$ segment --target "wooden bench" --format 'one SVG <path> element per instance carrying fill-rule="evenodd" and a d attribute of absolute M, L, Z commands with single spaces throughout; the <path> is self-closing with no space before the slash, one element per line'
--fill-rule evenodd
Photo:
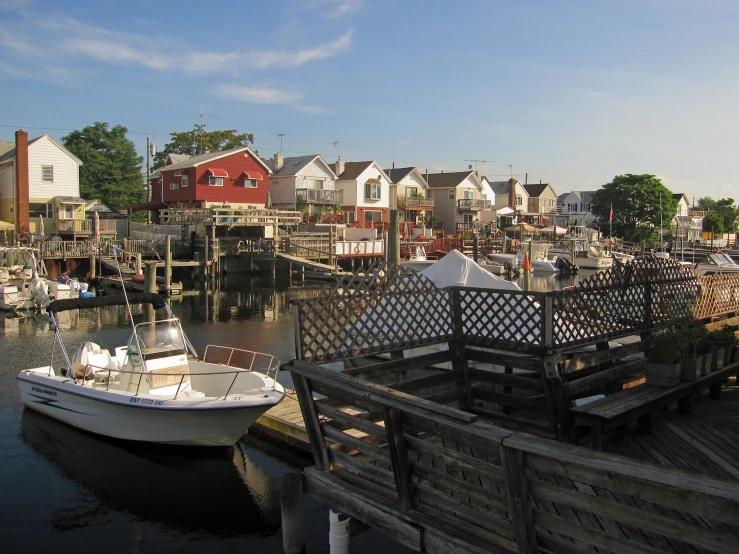
<path fill-rule="evenodd" d="M 675 387 L 661 387 L 645 384 L 623 390 L 596 401 L 571 409 L 575 425 L 588 425 L 590 429 L 590 447 L 601 451 L 604 433 L 637 419 L 640 431 L 647 433 L 651 430 L 651 414 L 676 402 L 680 413 L 688 413 L 691 397 L 694 393 L 710 387 L 710 398 L 716 398 L 720 396 L 721 385 L 724 380 L 739 372 L 739 362 L 735 362 L 719 370 L 713 372 L 694 381 L 682 383 Z"/>

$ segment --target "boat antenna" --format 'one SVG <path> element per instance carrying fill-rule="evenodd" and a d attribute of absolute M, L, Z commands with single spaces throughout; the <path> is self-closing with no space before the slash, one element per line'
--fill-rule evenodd
<path fill-rule="evenodd" d="M 112 249 L 114 259 L 116 263 L 116 267 L 121 284 L 121 287 L 125 301 L 125 305 L 127 310 L 130 323 L 137 350 L 140 348 L 140 344 L 130 305 L 118 257 L 119 252 L 122 258 L 125 252 L 122 249 L 115 245 L 111 245 L 111 251 Z M 143 362 L 143 353 L 139 352 L 139 359 Z"/>

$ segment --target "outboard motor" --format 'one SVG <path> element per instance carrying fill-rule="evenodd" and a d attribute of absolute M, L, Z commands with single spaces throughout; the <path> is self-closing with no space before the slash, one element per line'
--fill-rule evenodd
<path fill-rule="evenodd" d="M 562 257 L 558 257 L 556 263 L 557 268 L 559 269 L 560 273 L 565 274 L 572 274 L 577 273 L 578 267 L 570 262 L 568 259 Z"/>

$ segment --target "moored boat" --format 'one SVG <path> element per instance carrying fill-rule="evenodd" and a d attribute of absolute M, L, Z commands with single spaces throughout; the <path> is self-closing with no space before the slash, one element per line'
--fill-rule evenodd
<path fill-rule="evenodd" d="M 284 398 L 284 388 L 276 381 L 280 362 L 272 355 L 228 347 L 209 345 L 201 359 L 184 333 L 178 320 L 161 297 L 153 294 L 55 300 L 47 307 L 51 323 L 62 353 L 63 366 L 48 365 L 21 371 L 17 376 L 23 405 L 58 420 L 93 433 L 126 440 L 197 446 L 228 446 L 234 444 L 258 417 Z M 166 318 L 132 325 L 132 336 L 127 344 L 116 348 L 113 353 L 92 342 L 83 342 L 70 357 L 61 336 L 56 316 L 65 310 L 104 307 L 133 303 L 147 303 L 166 312 Z"/>

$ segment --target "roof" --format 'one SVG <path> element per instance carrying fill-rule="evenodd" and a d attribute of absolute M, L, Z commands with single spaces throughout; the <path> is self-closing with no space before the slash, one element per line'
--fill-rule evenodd
<path fill-rule="evenodd" d="M 397 183 L 404 178 L 410 174 L 416 167 L 408 167 L 404 168 L 383 169 L 393 183 Z"/>
<path fill-rule="evenodd" d="M 446 188 L 455 187 L 471 175 L 475 175 L 473 171 L 465 171 L 461 172 L 449 172 L 429 174 L 427 176 L 427 180 L 429 187 L 442 188 Z"/>
<path fill-rule="evenodd" d="M 5 153 L 15 148 L 15 143 L 12 141 L 0 141 L 0 156 L 1 156 Z"/>
<path fill-rule="evenodd" d="M 271 174 L 271 169 L 252 151 L 247 147 L 242 147 L 228 150 L 208 153 L 190 157 L 182 161 L 158 168 L 157 171 L 161 172 L 178 170 L 196 167 L 205 163 L 213 161 L 241 152 L 246 152 L 250 155 Z"/>
<path fill-rule="evenodd" d="M 325 162 L 319 154 L 311 154 L 309 155 L 284 158 L 282 169 L 275 170 L 274 160 L 267 160 L 266 163 L 273 172 L 273 175 L 278 177 L 287 176 L 293 176 L 298 174 L 303 169 L 311 163 L 317 158 L 328 168 L 328 170 L 334 173 L 333 167 Z"/>
<path fill-rule="evenodd" d="M 171 160 L 172 164 L 186 161 L 192 157 L 190 154 L 179 154 L 171 153 L 167 155 L 167 160 Z"/>
<path fill-rule="evenodd" d="M 504 181 L 500 181 L 490 182 L 491 189 L 493 190 L 495 194 L 508 194 L 510 189 L 510 180 L 506 180 Z"/>
<path fill-rule="evenodd" d="M 583 202 L 586 203 L 591 202 L 596 192 L 597 191 L 579 191 L 579 195 Z"/>
<path fill-rule="evenodd" d="M 15 142 L 7 141 L 0 141 L 0 163 L 14 158 L 16 154 Z M 28 147 L 45 137 L 49 139 L 53 144 L 75 161 L 78 165 L 83 165 L 83 162 L 47 133 L 28 142 Z M 12 146 L 8 149 L 3 151 L 3 147 L 8 144 Z"/>
<path fill-rule="evenodd" d="M 55 199 L 62 203 L 87 204 L 85 200 L 79 197 L 67 196 L 56 196 Z"/>
<path fill-rule="evenodd" d="M 356 180 L 359 176 L 364 171 L 374 163 L 374 161 L 362 161 L 358 162 L 344 162 L 344 171 L 339 175 L 336 170 L 336 164 L 328 164 L 334 173 L 337 174 L 338 178 L 342 180 Z"/>
<path fill-rule="evenodd" d="M 681 200 L 684 198 L 688 199 L 684 193 L 673 193 L 672 195 L 673 199 L 680 201 Z"/>
<path fill-rule="evenodd" d="M 539 197 L 550 184 L 528 184 L 523 186 L 525 190 L 526 190 L 530 197 Z"/>

